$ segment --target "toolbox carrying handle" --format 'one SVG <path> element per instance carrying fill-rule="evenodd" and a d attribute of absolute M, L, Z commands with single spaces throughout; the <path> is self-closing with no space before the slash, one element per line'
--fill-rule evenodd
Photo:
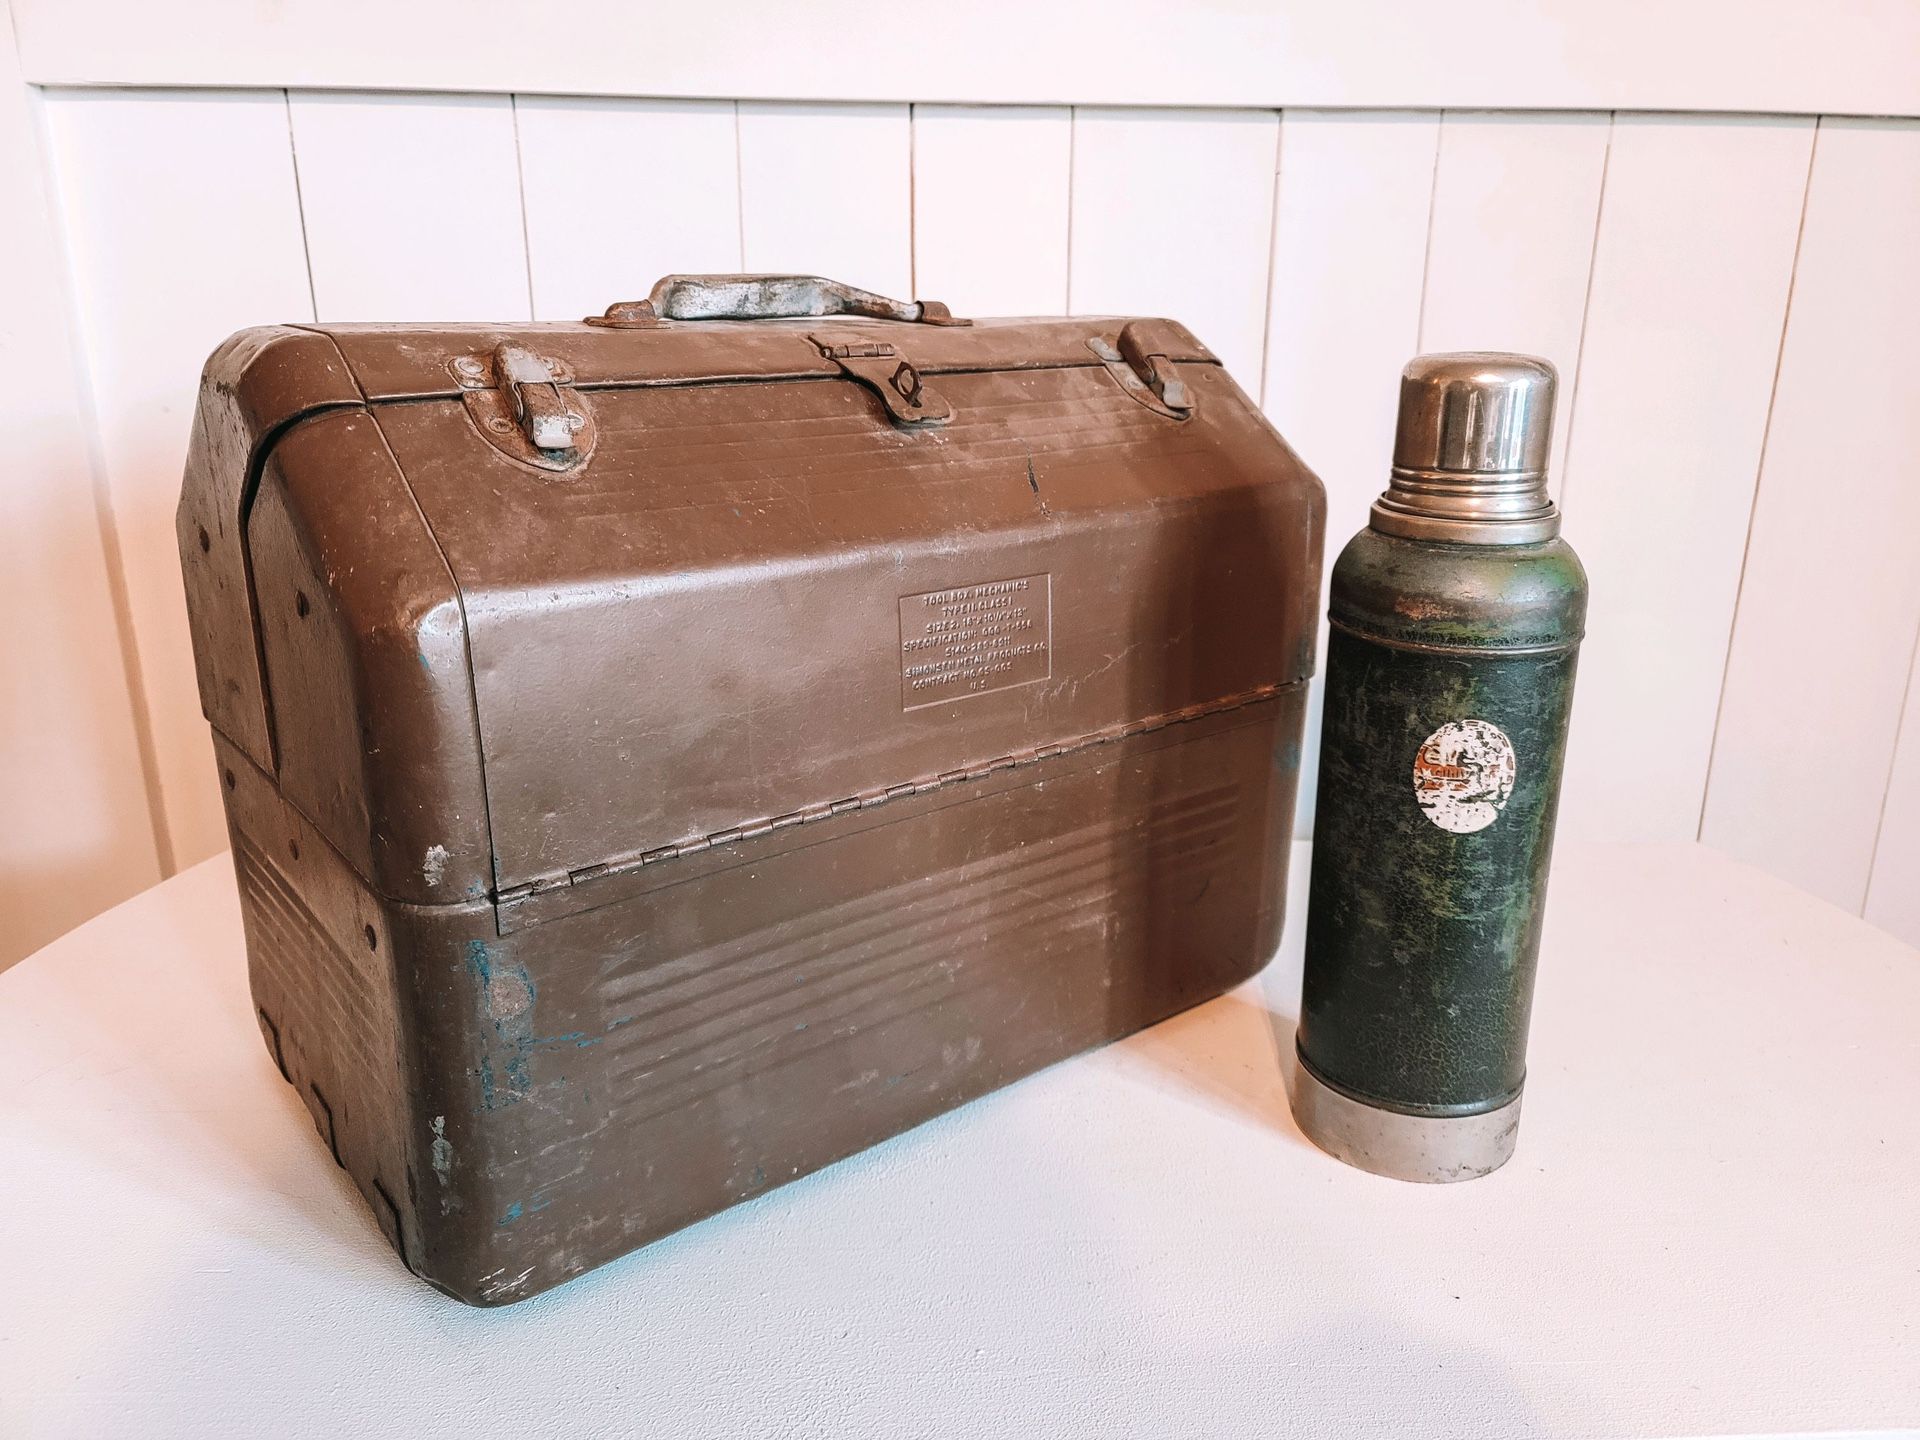
<path fill-rule="evenodd" d="M 822 277 L 802 275 L 673 274 L 662 278 L 653 288 L 643 317 L 631 302 L 611 308 L 603 320 L 645 323 L 646 319 L 687 321 L 810 318 L 845 316 L 936 325 L 955 325 L 971 323 L 953 318 L 947 306 L 937 301 L 900 301 Z"/>

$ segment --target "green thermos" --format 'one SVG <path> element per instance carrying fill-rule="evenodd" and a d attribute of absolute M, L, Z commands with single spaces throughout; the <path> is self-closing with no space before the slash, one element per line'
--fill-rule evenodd
<path fill-rule="evenodd" d="M 1410 1181 L 1452 1181 L 1488 1174 L 1513 1154 L 1525 1071 L 1525 1047 L 1587 581 L 1546 487 L 1556 372 L 1546 361 L 1512 354 L 1424 355 L 1403 371 L 1391 484 L 1334 565 L 1294 1111 L 1302 1130 L 1322 1149 L 1361 1168 Z"/>

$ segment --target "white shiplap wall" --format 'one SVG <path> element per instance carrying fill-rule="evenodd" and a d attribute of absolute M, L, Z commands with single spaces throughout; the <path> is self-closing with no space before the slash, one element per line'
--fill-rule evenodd
<path fill-rule="evenodd" d="M 1785 875 L 1834 903 L 1859 912 L 1872 886 L 1879 904 L 1913 908 L 1920 896 L 1920 846 L 1916 846 L 1916 796 L 1888 790 L 1920 621 L 1920 394 L 1913 355 L 1920 304 L 1920 136 L 1912 125 L 1836 119 L 1823 122 L 1815 142 L 1758 486 L 1746 547 L 1702 831 L 1705 840 Z M 1907 744 L 1920 750 L 1920 731 L 1908 728 Z M 1920 939 L 1910 918 L 1898 928 Z"/>
<path fill-rule="evenodd" d="M 639 293 L 666 270 L 813 270 L 889 293 L 933 295 L 964 313 L 1159 312 L 1182 318 L 1215 349 L 1329 486 L 1330 553 L 1360 524 L 1384 477 L 1398 367 L 1419 348 L 1511 348 L 1546 354 L 1563 374 L 1557 484 L 1595 587 L 1562 832 L 1628 838 L 1705 837 L 1920 940 L 1920 727 L 1908 681 L 1920 618 L 1919 377 L 1902 342 L 1920 330 L 1920 127 L 1913 122 L 1575 112 L 1032 107 L 56 88 L 39 93 L 41 151 L 66 260 L 104 515 L 117 545 L 130 651 L 96 641 L 95 670 L 140 678 L 131 718 L 151 739 L 147 797 L 172 864 L 190 863 L 225 844 L 179 598 L 171 519 L 199 361 L 232 328 L 280 319 L 572 318 Z M 98 747 L 123 792 L 142 779 L 131 745 Z M 153 878 L 153 861 L 101 860 L 129 891 Z"/>
<path fill-rule="evenodd" d="M 185 92 L 162 99 L 94 92 L 66 94 L 45 107 L 47 153 L 65 235 L 85 384 L 92 400 L 94 443 L 128 603 L 130 644 L 143 694 L 137 700 L 153 746 L 152 800 L 161 839 L 174 865 L 185 867 L 224 845 L 224 822 L 206 724 L 200 716 L 173 523 L 200 366 L 223 337 L 266 316 L 300 321 L 313 313 L 285 97 L 277 93 Z"/>
<path fill-rule="evenodd" d="M 64 257 L 38 154 L 31 104 L 0 29 L 0 175 L 8 176 L 11 212 L 0 217 L 0 430 L 7 438 L 7 465 L 0 477 L 0 825 L 0 967 L 160 876 L 163 858 L 145 783 L 139 681 L 120 642 L 129 606 L 110 512 L 101 493 L 63 285 Z"/>
<path fill-rule="evenodd" d="M 1563 813 L 1583 831 L 1607 838 L 1654 839 L 1694 833 L 1698 826 L 1745 537 L 1762 449 L 1814 129 L 1806 119 L 1620 116 L 1613 126 L 1562 487 L 1570 534 L 1599 585 L 1581 661 L 1577 741 L 1569 751 Z"/>

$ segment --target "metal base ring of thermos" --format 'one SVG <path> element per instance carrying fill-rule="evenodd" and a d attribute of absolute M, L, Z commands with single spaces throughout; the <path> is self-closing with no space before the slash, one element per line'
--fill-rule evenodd
<path fill-rule="evenodd" d="M 1352 1166 L 1397 1180 L 1424 1183 L 1448 1183 L 1481 1177 L 1501 1167 L 1515 1152 L 1522 1096 L 1518 1096 L 1493 1110 L 1461 1116 L 1421 1116 L 1385 1109 L 1349 1096 L 1320 1080 L 1296 1054 L 1292 1109 L 1300 1129 L 1319 1149 Z"/>

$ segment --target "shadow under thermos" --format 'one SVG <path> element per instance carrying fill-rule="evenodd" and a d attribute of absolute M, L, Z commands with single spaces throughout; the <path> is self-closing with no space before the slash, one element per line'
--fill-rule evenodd
<path fill-rule="evenodd" d="M 1319 1147 L 1357 1167 L 1407 1181 L 1472 1179 L 1500 1167 L 1514 1151 L 1525 1070 L 1526 1039 L 1587 582 L 1546 487 L 1556 372 L 1546 361 L 1516 355 L 1469 353 L 1420 356 L 1403 371 L 1391 485 L 1334 566 L 1294 1111 L 1301 1128 Z"/>

